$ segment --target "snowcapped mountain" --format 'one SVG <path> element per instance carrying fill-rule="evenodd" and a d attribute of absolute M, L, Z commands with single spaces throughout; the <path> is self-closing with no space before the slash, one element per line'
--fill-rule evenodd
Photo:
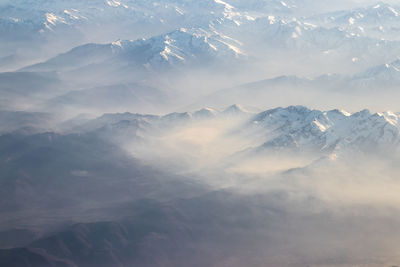
<path fill-rule="evenodd" d="M 153 134 L 162 135 L 171 130 L 178 128 L 190 127 L 194 123 L 207 123 L 214 120 L 222 121 L 227 120 L 235 120 L 239 122 L 243 121 L 252 117 L 255 113 L 249 111 L 240 105 L 232 105 L 223 110 L 219 110 L 207 107 L 191 112 L 176 112 L 163 115 L 150 115 L 126 112 L 124 113 L 106 113 L 94 119 L 76 120 L 73 124 L 71 120 L 61 124 L 62 128 L 68 130 L 66 131 L 81 133 L 89 133 L 93 132 L 102 133 L 107 132 L 110 136 L 116 132 L 123 133 L 127 135 L 131 134 L 136 137 L 140 134 L 145 134 L 147 136 L 152 136 Z M 74 127 L 66 127 L 71 124 Z M 136 131 L 132 134 L 132 128 Z"/>
<path fill-rule="evenodd" d="M 245 54 L 239 48 L 240 43 L 226 36 L 216 33 L 211 33 L 198 29 L 187 30 L 183 28 L 172 32 L 147 39 L 139 39 L 134 41 L 126 40 L 121 40 L 108 44 L 89 44 L 77 47 L 66 53 L 53 58 L 43 63 L 37 64 L 24 69 L 31 71 L 71 71 L 80 68 L 105 65 L 118 65 L 118 67 L 127 66 L 133 66 L 148 70 L 157 70 L 167 67 L 179 67 L 185 65 L 200 65 L 204 63 L 208 64 L 217 62 L 221 63 L 244 58 Z"/>
<path fill-rule="evenodd" d="M 143 39 L 135 41 L 121 42 L 114 43 L 114 45 L 120 46 L 121 51 L 128 59 L 132 58 L 137 61 L 144 64 L 148 64 L 153 67 L 157 67 L 160 62 L 166 62 L 173 65 L 183 63 L 207 61 L 212 61 L 216 59 L 221 60 L 228 60 L 238 58 L 244 56 L 239 47 L 241 43 L 219 33 L 209 33 L 200 29 L 188 30 L 183 28 L 167 34 L 147 39 Z"/>
<path fill-rule="evenodd" d="M 397 245 L 400 241 L 399 223 L 400 155 L 400 61 L 400 6 L 381 2 L 366 7 L 372 0 L 36 0 L 0 0 L 0 266 L 122 266 L 281 266 L 392 266 L 400 261 Z M 380 113 L 376 110 L 394 110 Z"/>
<path fill-rule="evenodd" d="M 378 2 L 378 3 L 367 7 L 338 11 L 324 14 L 320 14 L 309 18 L 310 22 L 329 27 L 339 27 L 355 35 L 367 36 L 380 38 L 384 38 L 390 40 L 398 40 L 398 33 L 400 29 L 400 7 L 382 2 Z"/>
<path fill-rule="evenodd" d="M 0 57 L 20 56 L 21 60 L 18 64 L 7 64 L 11 67 L 26 64 L 48 58 L 84 43 L 104 43 L 119 39 L 132 39 L 155 36 L 167 32 L 184 27 L 190 28 L 195 27 L 208 28 L 209 24 L 233 23 L 236 19 L 240 20 L 241 14 L 228 4 L 222 1 L 207 0 L 203 1 L 176 1 L 172 0 L 156 1 L 133 1 L 129 0 L 123 1 L 106 0 L 84 1 L 53 1 L 41 0 L 39 1 L 8 1 L 0 6 Z"/>
<path fill-rule="evenodd" d="M 145 24 L 146 37 L 132 40 L 118 38 L 128 35 L 119 31 L 115 42 L 89 43 L 77 46 L 67 52 L 21 69 L 32 72 L 59 72 L 61 79 L 73 84 L 74 92 L 64 92 L 58 95 L 57 103 L 66 102 L 62 98 L 80 102 L 81 95 L 87 104 L 96 92 L 90 88 L 110 88 L 117 84 L 138 83 L 177 94 L 191 87 L 197 97 L 201 89 L 198 84 L 185 86 L 191 75 L 212 81 L 209 91 L 228 88 L 263 77 L 282 77 L 252 85 L 246 84 L 246 88 L 266 88 L 270 91 L 281 87 L 346 88 L 377 86 L 381 80 L 394 78 L 389 84 L 396 84 L 397 67 L 389 64 L 381 69 L 371 69 L 362 74 L 369 67 L 392 61 L 400 55 L 400 42 L 355 33 L 337 24 L 330 25 L 313 17 L 300 17 L 298 11 L 304 1 L 277 1 L 254 0 L 249 2 L 209 0 L 197 2 L 180 0 L 150 1 L 49 1 L 10 1 L 0 7 L 0 18 L 13 23 L 38 22 L 35 32 L 43 30 L 39 35 L 56 34 L 56 39 L 62 42 L 64 31 L 59 26 L 84 32 L 87 23 L 94 27 L 107 28 L 102 22 L 130 31 L 129 36 L 143 36 L 134 32 Z M 369 16 L 385 17 L 386 12 L 393 12 L 389 5 L 380 4 L 362 9 L 352 9 L 345 12 L 363 12 Z M 0 62 L 24 62 L 14 55 L 0 56 Z M 91 102 L 103 103 L 102 95 L 111 96 L 112 90 L 104 90 Z M 293 78 L 296 74 L 300 77 L 316 77 L 324 73 L 339 73 L 340 77 L 324 76 L 313 79 Z M 228 95 L 222 105 L 241 102 L 242 92 L 236 100 Z M 136 94 L 131 90 L 116 90 L 123 95 L 131 96 Z M 39 55 L 36 43 L 24 40 Z M 128 27 L 122 22 L 126 16 L 133 17 L 126 22 L 136 26 Z M 23 50 L 23 46 L 14 46 L 9 41 L 0 43 Z M 186 100 L 183 93 L 179 105 L 195 98 L 188 92 L 192 99 Z M 219 73 L 217 79 L 208 79 L 210 74 Z M 204 102 L 196 107 L 218 104 Z M 167 30 L 159 25 L 165 25 L 175 30 Z M 118 112 L 124 110 L 104 110 L 104 112 Z M 72 40 L 71 34 L 64 35 L 67 39 Z M 281 102 L 277 105 L 298 104 Z M 147 30 L 157 24 L 155 31 Z M 243 90 L 245 99 L 251 97 Z M 154 35 L 159 30 L 162 34 Z M 259 99 L 266 96 L 264 92 Z M 250 106 L 254 103 L 244 102 Z"/>
<path fill-rule="evenodd" d="M 108 138 L 112 138 L 113 134 L 120 136 L 125 131 L 125 135 L 140 136 L 150 141 L 154 135 L 163 136 L 176 129 L 182 130 L 192 127 L 193 123 L 201 123 L 205 125 L 216 120 L 237 120 L 226 131 L 231 136 L 237 136 L 251 144 L 245 151 L 247 156 L 252 156 L 262 153 L 275 153 L 279 151 L 307 153 L 313 153 L 319 156 L 345 153 L 351 151 L 361 151 L 368 152 L 372 150 L 388 153 L 398 152 L 400 147 L 400 114 L 388 111 L 383 113 L 372 113 L 368 110 L 352 113 L 337 109 L 327 111 L 315 110 L 302 106 L 290 106 L 286 108 L 275 108 L 256 114 L 247 111 L 238 105 L 234 105 L 222 111 L 206 108 L 194 112 L 174 113 L 163 116 L 145 115 L 128 113 L 114 114 L 106 114 L 98 118 L 87 122 L 73 130 L 80 132 L 95 132 L 102 133 L 107 132 Z"/>
<path fill-rule="evenodd" d="M 185 27 L 198 27 L 207 28 L 209 24 L 234 23 L 238 24 L 242 20 L 246 20 L 249 16 L 233 6 L 221 0 L 190 1 L 174 0 L 152 1 L 139 1 L 127 0 L 123 1 L 107 0 L 81 1 L 54 1 L 41 0 L 37 1 L 8 1 L 0 6 L 0 30 L 4 32 L 3 38 L 10 40 L 28 34 L 24 39 L 39 38 L 44 41 L 57 33 L 57 38 L 62 38 L 63 34 L 70 33 L 69 38 L 89 42 L 104 42 L 111 39 L 130 38 L 137 36 L 152 36 L 175 29 Z"/>
<path fill-rule="evenodd" d="M 292 149 L 303 152 L 307 151 L 320 152 L 328 154 L 335 153 L 340 153 L 349 149 L 354 149 L 358 151 L 368 151 L 376 149 L 380 151 L 390 151 L 398 149 L 400 144 L 400 129 L 399 118 L 400 114 L 389 112 L 371 114 L 367 109 L 353 114 L 340 110 L 322 111 L 316 110 L 312 110 L 302 106 L 293 106 L 286 108 L 279 108 L 266 111 L 259 114 L 250 121 L 244 131 L 245 136 L 257 136 L 257 138 L 264 139 L 263 144 L 252 151 L 259 153 L 273 150 Z"/>
<path fill-rule="evenodd" d="M 369 68 L 363 72 L 354 75 L 353 80 L 363 80 L 366 84 L 368 81 L 370 85 L 378 84 L 379 85 L 387 85 L 391 84 L 392 85 L 397 86 L 400 79 L 400 58 L 398 60 L 385 64 Z"/>
<path fill-rule="evenodd" d="M 238 104 L 234 104 L 226 108 L 226 109 L 222 111 L 221 115 L 224 117 L 232 118 L 236 118 L 244 116 L 250 116 L 248 115 L 252 113 L 246 109 L 242 106 Z"/>
<path fill-rule="evenodd" d="M 225 24 L 217 29 L 242 42 L 244 51 L 255 61 L 260 58 L 264 57 L 268 60 L 275 55 L 280 55 L 279 58 L 285 58 L 285 55 L 292 54 L 296 57 L 306 56 L 308 57 L 299 60 L 305 62 L 303 60 L 329 62 L 333 66 L 337 64 L 344 65 L 348 68 L 356 67 L 362 65 L 366 66 L 376 65 L 383 59 L 387 61 L 391 60 L 400 53 L 399 43 L 396 39 L 392 40 L 383 40 L 379 37 L 357 34 L 342 27 L 338 26 L 328 26 L 322 23 L 316 23 L 303 18 L 284 18 L 273 15 L 255 17 L 244 21 L 234 27 L 229 27 Z"/>
<path fill-rule="evenodd" d="M 275 14 L 273 15 L 287 16 L 293 13 L 297 7 L 292 1 L 284 1 L 274 0 L 270 1 L 260 0 L 251 0 L 247 1 L 233 0 L 228 0 L 227 2 L 235 7 L 240 10 L 247 11 L 253 14 L 258 14 L 262 13 L 263 14 L 270 15 Z"/>
<path fill-rule="evenodd" d="M 122 15 L 129 23 L 146 22 L 160 25 L 164 23 L 169 23 L 169 21 L 163 21 L 170 15 L 180 16 L 179 10 L 176 6 L 158 4 L 154 2 L 140 1 L 126 1 L 130 5 L 116 1 L 111 0 L 79 1 L 50 1 L 42 0 L 40 1 L 13 1 L 1 7 L 1 17 L 15 23 L 15 25 L 24 24 L 29 24 L 36 27 L 38 33 L 54 32 L 64 25 L 71 27 L 81 26 L 87 24 L 94 24 L 98 23 L 103 26 L 107 26 L 103 23 L 112 23 L 119 19 Z M 157 13 L 158 17 L 154 17 Z"/>
<path fill-rule="evenodd" d="M 214 118 L 216 116 L 217 112 L 217 111 L 211 108 L 204 108 L 202 109 L 197 111 L 193 113 L 193 117 L 196 119 L 201 119 L 199 120 Z"/>
<path fill-rule="evenodd" d="M 109 66 L 122 64 L 119 68 L 128 65 L 135 65 L 148 70 L 155 70 L 165 67 L 178 67 L 184 65 L 198 65 L 204 63 L 230 63 L 236 59 L 244 59 L 248 56 L 255 60 L 248 60 L 247 63 L 261 60 L 266 55 L 280 53 L 311 53 L 311 57 L 323 60 L 331 58 L 336 55 L 336 61 L 342 60 L 352 64 L 349 58 L 374 62 L 379 58 L 391 58 L 400 52 L 400 47 L 397 42 L 384 41 L 358 36 L 354 36 L 345 31 L 338 28 L 328 29 L 294 19 L 286 20 L 271 16 L 254 19 L 234 20 L 232 27 L 225 24 L 210 24 L 203 28 L 184 28 L 149 38 L 138 39 L 134 41 L 126 40 L 120 40 L 107 44 L 89 44 L 77 47 L 66 53 L 53 58 L 42 64 L 27 68 L 31 70 L 47 71 L 52 70 L 71 70 L 91 65 L 92 69 L 103 63 Z"/>
<path fill-rule="evenodd" d="M 191 61 L 195 58 L 201 58 L 205 61 L 219 53 L 219 60 L 223 60 L 232 56 L 239 57 L 245 54 L 252 57 L 251 62 L 268 60 L 267 55 L 273 55 L 280 52 L 285 55 L 289 53 L 305 55 L 325 62 L 329 61 L 330 65 L 339 64 L 355 65 L 360 64 L 376 65 L 382 57 L 387 61 L 392 60 L 400 51 L 398 42 L 388 40 L 384 41 L 378 36 L 359 33 L 338 23 L 327 23 L 323 18 L 331 18 L 330 13 L 311 17 L 302 17 L 299 10 L 316 5 L 306 0 L 281 1 L 277 0 L 227 1 L 214 0 L 198 1 L 170 0 L 157 1 L 107 0 L 83 1 L 41 1 L 9 1 L 0 7 L 0 38 L 6 38 L 0 44 L 0 57 L 5 63 L 4 69 L 11 69 L 21 65 L 28 65 L 53 57 L 63 51 L 67 51 L 74 47 L 77 55 L 68 53 L 64 56 L 71 59 L 71 64 L 82 67 L 80 63 L 86 59 L 89 64 L 97 64 L 106 57 L 114 58 L 116 54 L 144 61 L 148 60 L 146 68 L 154 69 L 156 65 L 179 65 L 184 61 Z M 396 21 L 395 13 L 397 9 L 388 5 L 381 4 L 363 9 L 346 10 L 351 16 L 360 13 L 363 18 L 377 16 L 384 19 L 392 13 L 391 23 Z M 183 35 L 180 29 L 184 29 L 194 36 L 194 47 L 188 47 L 188 40 L 193 37 Z M 124 53 L 128 50 L 139 51 L 145 49 L 145 57 Z M 93 45 L 78 46 L 83 43 L 109 43 L 101 48 Z M 137 39 L 135 43 L 131 41 L 117 41 L 111 44 L 111 40 L 128 40 Z M 92 53 L 92 60 L 87 58 Z M 145 46 L 152 47 L 146 50 Z"/>
<path fill-rule="evenodd" d="M 280 0 L 266 1 L 254 0 L 248 3 L 237 1 L 207 0 L 199 1 L 172 0 L 154 1 L 145 1 L 123 0 L 119 1 L 111 0 L 77 1 L 49 1 L 45 0 L 33 1 L 22 1 L 10 1 L 6 4 L 2 5 L 0 11 L 0 17 L 12 21 L 16 23 L 29 22 L 38 27 L 43 31 L 54 31 L 60 25 L 79 25 L 80 23 L 89 24 L 101 23 L 106 22 L 110 23 L 122 17 L 130 23 L 142 23 L 146 22 L 155 25 L 173 25 L 177 28 L 179 25 L 204 26 L 213 21 L 228 19 L 239 19 L 246 14 L 246 11 L 259 12 L 259 14 L 272 13 L 276 13 L 281 14 L 289 11 L 293 7 Z"/>

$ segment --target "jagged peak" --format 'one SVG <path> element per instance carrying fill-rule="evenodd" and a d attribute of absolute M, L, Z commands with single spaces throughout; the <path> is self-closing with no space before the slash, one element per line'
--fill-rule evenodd
<path fill-rule="evenodd" d="M 364 117 L 371 116 L 371 114 L 370 110 L 366 109 L 362 110 L 353 114 L 352 113 L 352 117 Z"/>
<path fill-rule="evenodd" d="M 194 118 L 210 118 L 215 117 L 218 112 L 215 109 L 207 107 L 194 112 L 193 115 Z"/>
<path fill-rule="evenodd" d="M 327 111 L 326 114 L 337 114 L 342 115 L 347 117 L 351 116 L 351 113 L 348 112 L 342 109 L 332 109 L 334 110 Z"/>
<path fill-rule="evenodd" d="M 248 113 L 248 111 L 243 107 L 239 104 L 235 104 L 233 105 L 232 105 L 227 108 L 222 112 L 228 114 L 233 114 Z"/>

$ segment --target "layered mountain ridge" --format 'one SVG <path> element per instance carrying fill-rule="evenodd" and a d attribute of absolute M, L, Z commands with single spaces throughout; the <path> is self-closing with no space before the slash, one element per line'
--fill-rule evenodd
<path fill-rule="evenodd" d="M 144 137 L 156 129 L 172 131 L 176 129 L 182 129 L 194 127 L 191 125 L 199 123 L 212 125 L 213 121 L 233 120 L 237 122 L 225 131 L 237 136 L 254 141 L 260 145 L 254 149 L 257 153 L 280 150 L 306 151 L 322 153 L 322 154 L 339 153 L 346 150 L 367 151 L 371 149 L 397 151 L 400 144 L 400 127 L 399 118 L 400 114 L 388 111 L 381 113 L 372 113 L 368 110 L 352 113 L 337 109 L 328 111 L 313 110 L 302 106 L 292 106 L 285 108 L 277 108 L 258 113 L 249 112 L 239 105 L 233 105 L 221 111 L 207 108 L 193 112 L 173 113 L 163 116 L 154 116 L 127 113 L 121 114 L 108 114 L 86 123 L 73 131 L 97 131 L 111 126 L 115 131 L 122 122 L 136 122 L 136 128 L 139 124 Z"/>
<path fill-rule="evenodd" d="M 37 71 L 68 71 L 96 64 L 106 64 L 118 62 L 125 62 L 129 64 L 156 70 L 162 68 L 163 65 L 176 66 L 193 63 L 200 64 L 205 61 L 228 60 L 233 60 L 238 58 L 244 56 L 239 47 L 240 43 L 232 39 L 217 33 L 209 33 L 200 29 L 191 31 L 184 28 L 162 35 L 146 39 L 140 39 L 135 41 L 125 40 L 119 40 L 109 44 L 104 45 L 96 44 L 89 44 L 78 47 L 66 53 L 49 60 L 49 61 L 28 67 L 22 70 Z"/>

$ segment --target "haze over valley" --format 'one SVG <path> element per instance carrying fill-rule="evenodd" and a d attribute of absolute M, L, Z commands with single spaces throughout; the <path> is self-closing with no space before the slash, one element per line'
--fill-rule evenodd
<path fill-rule="evenodd" d="M 299 267 L 396 266 L 400 264 L 399 244 L 400 176 L 400 4 L 395 1 L 372 1 L 248 0 L 162 0 L 158 1 L 130 0 L 63 1 L 59 0 L 2 0 L 0 4 L 0 266 L 84 266 L 198 266 L 233 267 L 238 266 Z"/>

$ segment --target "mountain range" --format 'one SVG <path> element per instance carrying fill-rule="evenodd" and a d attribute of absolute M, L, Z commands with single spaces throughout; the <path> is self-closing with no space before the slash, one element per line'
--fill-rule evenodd
<path fill-rule="evenodd" d="M 400 112 L 398 101 L 400 97 L 400 6 L 393 0 L 375 2 L 371 0 L 151 0 L 0 0 L 0 266 L 65 267 L 121 266 L 212 267 L 272 266 L 287 267 L 397 266 L 400 261 L 398 250 L 399 239 Z"/>
<path fill-rule="evenodd" d="M 99 1 L 93 2 L 70 1 L 66 3 L 43 1 L 38 2 L 14 1 L 5 2 L 0 9 L 0 29 L 4 40 L 1 51 L 0 58 L 4 63 L 5 70 L 15 69 L 31 62 L 38 62 L 46 60 L 81 44 L 88 43 L 110 43 L 116 40 L 126 40 L 144 38 L 151 40 L 155 36 L 183 28 L 192 29 L 203 37 L 206 31 L 209 38 L 216 31 L 217 42 L 210 40 L 213 46 L 217 44 L 238 47 L 238 41 L 247 48 L 243 53 L 251 55 L 255 48 L 259 48 L 253 56 L 260 56 L 258 50 L 279 46 L 287 51 L 309 49 L 332 53 L 336 50 L 346 56 L 369 62 L 370 59 L 362 57 L 362 53 L 370 53 L 375 57 L 371 63 L 377 63 L 376 53 L 382 55 L 388 60 L 398 53 L 396 42 L 396 6 L 381 3 L 364 8 L 357 8 L 325 14 L 322 7 L 319 15 L 307 15 L 300 11 L 320 4 L 295 1 L 289 2 L 256 0 L 245 4 L 238 1 L 229 2 L 209 0 L 198 3 L 182 1 L 166 1 L 162 4 L 157 2 L 135 1 Z M 383 42 L 381 32 L 387 30 L 368 30 L 384 18 L 383 24 L 391 34 Z M 15 50 L 15 47 L 24 47 L 25 51 Z M 123 25 L 116 22 L 123 17 Z M 348 20 L 355 21 L 348 27 L 344 27 L 349 24 Z M 369 32 L 364 34 L 361 29 Z M 230 41 L 230 37 L 236 39 Z"/>

